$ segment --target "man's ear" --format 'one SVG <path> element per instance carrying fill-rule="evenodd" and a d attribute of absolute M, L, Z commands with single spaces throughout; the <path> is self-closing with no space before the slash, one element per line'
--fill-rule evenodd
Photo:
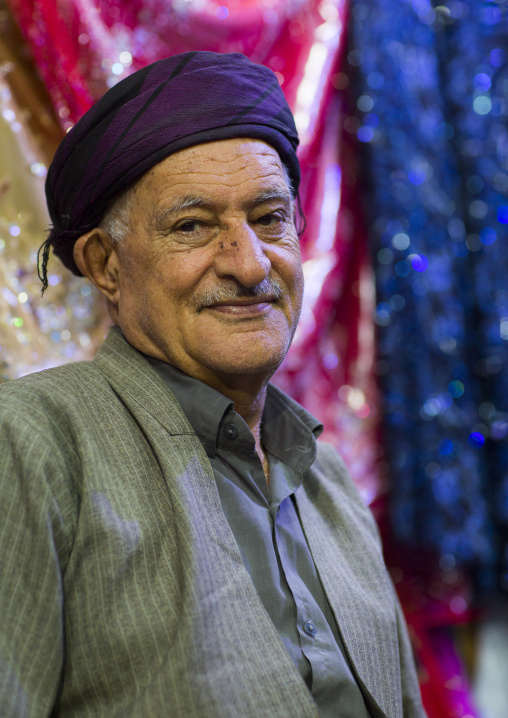
<path fill-rule="evenodd" d="M 73 253 L 75 262 L 82 274 L 88 278 L 94 284 L 110 303 L 117 305 L 119 297 L 119 261 L 117 249 L 111 237 L 103 230 L 99 228 L 95 228 L 82 236 L 75 242 Z"/>

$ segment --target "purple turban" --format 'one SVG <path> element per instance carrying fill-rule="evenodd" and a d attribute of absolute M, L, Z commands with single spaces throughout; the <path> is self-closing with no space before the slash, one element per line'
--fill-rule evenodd
<path fill-rule="evenodd" d="M 46 197 L 53 227 L 48 238 L 41 248 L 43 252 L 41 280 L 45 286 L 50 245 L 66 267 L 80 275 L 73 258 L 73 247 L 77 238 L 98 225 L 112 197 L 130 185 L 154 165 L 173 153 L 200 143 L 236 137 L 250 137 L 265 141 L 276 149 L 288 170 L 295 193 L 299 186 L 300 172 L 296 151 L 298 139 L 293 117 L 274 73 L 266 67 L 255 64 L 239 53 L 188 52 L 159 61 L 129 76 L 110 89 L 80 120 L 70 131 L 59 146 L 49 170 L 46 183 Z"/>

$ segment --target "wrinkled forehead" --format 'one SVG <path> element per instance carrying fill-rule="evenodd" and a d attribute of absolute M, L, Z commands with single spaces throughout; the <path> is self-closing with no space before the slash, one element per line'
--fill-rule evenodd
<path fill-rule="evenodd" d="M 259 191 L 264 188 L 268 190 L 278 187 L 281 193 L 286 192 L 293 200 L 294 194 L 289 173 L 276 149 L 264 141 L 251 138 L 233 138 L 201 144 L 184 149 L 160 161 L 145 174 L 138 183 L 139 187 L 157 194 L 169 187 L 184 190 L 194 187 L 213 193 L 222 189 L 241 187 L 248 183 Z"/>

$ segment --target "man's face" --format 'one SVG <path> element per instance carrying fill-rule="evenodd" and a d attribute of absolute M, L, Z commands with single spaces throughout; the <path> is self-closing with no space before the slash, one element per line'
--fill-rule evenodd
<path fill-rule="evenodd" d="M 287 353 L 298 321 L 302 302 L 303 280 L 299 243 L 294 223 L 294 206 L 278 153 L 265 142 L 247 139 L 232 139 L 199 145 L 171 155 L 148 172 L 137 186 L 130 211 L 130 232 L 118 245 L 119 285 L 115 318 L 129 342 L 142 351 L 172 364 L 207 383 L 216 383 L 213 377 L 228 381 L 226 375 L 248 375 L 271 376 Z"/>

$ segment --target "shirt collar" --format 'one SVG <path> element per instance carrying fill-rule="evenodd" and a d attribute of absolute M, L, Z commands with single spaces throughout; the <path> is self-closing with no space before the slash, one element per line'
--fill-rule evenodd
<path fill-rule="evenodd" d="M 313 463 L 317 454 L 316 440 L 323 431 L 323 425 L 313 415 L 275 386 L 270 383 L 267 388 L 267 394 L 263 416 L 262 433 L 263 444 L 267 451 L 286 463 L 299 473 L 305 472 Z"/>
<path fill-rule="evenodd" d="M 164 380 L 181 406 L 197 436 L 200 440 L 209 458 L 215 457 L 219 432 L 225 415 L 233 409 L 233 402 L 218 391 L 167 363 L 146 355 L 144 356 Z"/>
<path fill-rule="evenodd" d="M 267 451 L 286 463 L 299 473 L 306 471 L 314 461 L 316 454 L 316 439 L 322 432 L 323 426 L 316 418 L 274 385 L 268 384 L 261 430 L 263 444 Z M 234 408 L 233 401 L 206 384 L 186 374 L 170 364 L 145 355 L 147 360 L 165 381 L 179 403 L 202 444 L 209 458 L 215 458 L 221 429 L 226 417 Z"/>

